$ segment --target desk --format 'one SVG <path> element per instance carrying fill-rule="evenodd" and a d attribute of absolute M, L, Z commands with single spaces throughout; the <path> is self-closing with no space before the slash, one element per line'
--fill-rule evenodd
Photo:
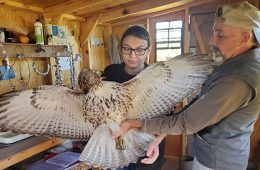
<path fill-rule="evenodd" d="M 32 156 L 50 148 L 61 143 L 63 141 L 60 139 L 54 138 L 50 138 L 39 136 L 35 136 L 31 137 L 15 143 L 3 148 L 0 148 L 0 168 L 1 170 L 26 159 Z"/>

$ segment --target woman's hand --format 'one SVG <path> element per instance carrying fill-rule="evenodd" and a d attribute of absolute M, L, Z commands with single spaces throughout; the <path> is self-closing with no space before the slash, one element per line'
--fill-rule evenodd
<path fill-rule="evenodd" d="M 147 164 L 153 164 L 155 162 L 159 155 L 159 145 L 163 139 L 167 136 L 166 134 L 162 134 L 160 135 L 154 139 L 154 141 L 149 144 L 148 149 L 146 155 L 149 158 L 145 158 L 141 160 L 142 163 Z"/>
<path fill-rule="evenodd" d="M 119 137 L 120 136 L 124 136 L 130 129 L 135 128 L 141 128 L 142 126 L 142 122 L 138 120 L 125 120 L 125 121 L 121 123 L 120 128 L 120 130 L 116 132 L 112 131 L 111 134 L 112 134 L 112 138 L 115 139 Z"/>

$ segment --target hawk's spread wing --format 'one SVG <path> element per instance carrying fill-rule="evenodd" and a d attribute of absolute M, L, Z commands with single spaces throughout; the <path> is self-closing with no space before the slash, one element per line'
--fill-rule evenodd
<path fill-rule="evenodd" d="M 64 87 L 48 86 L 42 86 L 41 88 L 34 90 L 28 90 L 16 93 L 12 93 L 1 96 L 0 101 L 0 124 L 1 130 L 10 130 L 14 132 L 40 135 L 44 135 L 81 140 L 87 140 L 90 136 L 94 129 L 93 125 L 83 116 L 84 113 L 82 107 L 82 94 L 78 94 L 75 92 Z"/>
<path fill-rule="evenodd" d="M 108 92 L 111 97 L 106 97 L 116 100 L 108 105 L 115 108 L 110 116 L 118 114 L 121 119 L 126 118 L 142 119 L 155 117 L 164 115 L 174 107 L 179 102 L 196 90 L 204 83 L 208 75 L 213 71 L 213 67 L 216 63 L 213 61 L 211 56 L 188 56 L 182 55 L 169 60 L 165 62 L 159 62 L 152 65 L 145 69 L 141 73 L 131 80 L 122 84 L 122 86 L 114 85 L 110 83 L 103 82 L 103 87 L 95 91 L 95 95 L 99 93 L 103 90 Z M 115 145 L 115 141 L 111 140 L 108 128 L 103 127 L 98 129 L 93 134 L 89 142 L 81 155 L 80 159 L 89 163 L 100 166 L 103 168 L 113 168 L 126 165 L 137 160 L 137 156 L 144 155 L 148 145 L 153 138 L 153 137 L 139 132 L 133 131 L 128 132 L 124 137 L 127 148 L 121 151 L 116 151 L 112 149 L 107 149 L 111 146 Z M 93 149 L 96 154 L 92 154 L 88 151 Z M 116 129 L 116 127 L 110 125 L 110 129 Z M 106 89 L 109 83 L 112 87 Z M 115 163 L 116 164 L 111 164 L 111 158 Z M 110 89 L 114 89 L 113 93 L 108 90 Z M 103 136 L 107 133 L 107 137 Z"/>
<path fill-rule="evenodd" d="M 159 62 L 152 65 L 143 71 L 133 79 L 125 83 L 132 95 L 132 106 L 128 112 L 128 118 L 141 119 L 150 118 L 165 115 L 166 112 L 171 111 L 176 104 L 184 99 L 201 86 L 206 79 L 209 74 L 213 71 L 213 67 L 214 63 L 211 56 L 189 56 L 181 55 L 164 62 Z"/>
<path fill-rule="evenodd" d="M 79 75 L 79 84 L 83 89 L 84 94 L 78 93 L 65 87 L 45 86 L 36 91 L 30 90 L 22 92 L 17 96 L 0 98 L 0 128 L 16 132 L 43 135 L 47 135 L 80 140 L 85 140 L 92 136 L 81 155 L 80 159 L 91 165 L 99 166 L 102 168 L 111 168 L 122 167 L 136 161 L 138 157 L 144 155 L 150 141 L 153 140 L 153 136 L 135 131 L 131 131 L 124 137 L 127 148 L 124 150 L 116 150 L 115 145 L 115 140 L 112 139 L 109 128 L 116 127 L 126 118 L 144 119 L 163 115 L 186 97 L 193 91 L 201 86 L 213 69 L 214 62 L 210 56 L 179 56 L 164 62 L 155 63 L 144 70 L 133 79 L 127 82 L 120 84 L 113 82 L 100 82 L 99 78 L 92 76 L 91 72 L 87 72 Z"/>

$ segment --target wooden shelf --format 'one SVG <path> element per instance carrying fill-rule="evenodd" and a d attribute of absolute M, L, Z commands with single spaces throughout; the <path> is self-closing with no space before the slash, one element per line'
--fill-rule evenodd
<path fill-rule="evenodd" d="M 69 56 L 67 50 L 66 51 L 67 46 L 63 45 L 41 45 L 40 47 L 45 50 L 44 51 L 38 52 L 36 52 L 37 46 L 36 44 L 30 44 L 12 43 L 0 43 L 2 44 L 4 49 L 6 50 L 8 57 L 17 57 L 17 54 L 23 54 L 24 57 L 57 57 L 57 53 L 59 52 L 59 57 L 67 57 Z M 0 54 L 2 54 L 2 50 L 4 50 L 0 48 Z M 3 56 L 1 57 L 5 57 L 7 56 Z"/>
<path fill-rule="evenodd" d="M 61 143 L 62 141 L 61 139 L 53 138 L 42 137 L 40 136 L 36 137 L 34 136 L 15 143 L 10 145 L 10 146 L 2 148 L 0 148 L 0 169 L 4 169 L 8 167 L 26 159 L 30 157 L 48 149 L 57 145 Z"/>

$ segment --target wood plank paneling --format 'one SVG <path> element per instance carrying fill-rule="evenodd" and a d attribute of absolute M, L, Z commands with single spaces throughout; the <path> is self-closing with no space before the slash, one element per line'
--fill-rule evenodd
<path fill-rule="evenodd" d="M 38 6 L 42 8 L 46 8 L 52 6 L 57 5 L 61 3 L 67 2 L 68 0 L 12 0 L 12 1 L 19 2 L 25 4 L 30 4 L 34 6 Z M 69 0 L 70 1 L 80 1 L 78 0 Z"/>
<path fill-rule="evenodd" d="M 87 7 L 90 7 L 94 8 L 96 4 L 99 4 L 104 2 L 104 0 L 83 0 L 85 1 L 69 2 L 70 3 L 65 2 L 65 3 L 53 6 L 51 6 L 45 9 L 45 16 L 48 17 L 52 17 L 56 15 L 59 15 L 65 13 L 72 13 L 77 11 L 81 9 L 83 9 Z"/>
<path fill-rule="evenodd" d="M 178 160 L 179 158 L 182 154 L 182 150 L 183 144 L 182 135 L 178 135 L 172 136 L 173 135 L 168 135 L 165 140 L 166 140 L 165 152 L 165 156 L 167 159 L 174 160 Z"/>
<path fill-rule="evenodd" d="M 12 90 L 12 86 L 14 86 L 16 90 L 24 89 L 25 87 L 28 88 L 35 88 L 41 85 L 47 84 L 51 84 L 51 78 L 49 73 L 49 75 L 44 77 L 40 75 L 33 71 L 32 66 L 33 62 L 35 64 L 38 69 L 45 72 L 47 70 L 47 66 L 48 62 L 47 58 L 28 58 L 20 60 L 21 59 L 10 58 L 10 65 L 13 65 L 14 73 L 15 71 L 15 79 L 7 80 L 0 80 L 0 94 L 7 92 Z"/>
<path fill-rule="evenodd" d="M 94 39 L 96 38 L 104 42 L 105 32 L 105 25 L 97 25 L 95 30 L 92 31 L 89 37 L 88 41 L 88 45 L 89 63 L 89 67 L 94 70 L 96 70 L 103 71 L 109 62 L 109 57 L 107 53 L 107 51 L 104 44 L 96 45 L 92 45 L 91 43 L 91 39 L 94 38 Z"/>
<path fill-rule="evenodd" d="M 42 85 L 46 84 L 50 84 L 53 82 L 51 77 L 54 77 L 55 67 L 51 67 L 53 74 L 45 77 L 39 75 L 34 72 L 32 68 L 32 63 L 35 63 L 38 69 L 45 72 L 47 69 L 47 64 L 50 63 L 48 59 L 40 58 L 39 57 L 33 58 L 29 58 L 26 55 L 26 60 L 22 60 L 13 58 L 10 59 L 10 63 L 11 65 L 15 62 L 13 67 L 15 72 L 16 78 L 10 81 L 6 80 L 0 81 L 0 94 L 11 90 L 11 86 L 17 87 L 15 88 L 18 89 L 24 88 L 28 81 L 29 81 L 27 88 L 33 88 Z M 4 7 L 0 5 L 0 27 L 4 27 L 9 31 L 13 32 L 26 34 L 34 30 L 34 23 L 36 18 L 38 18 L 38 15 L 31 13 L 26 12 L 22 10 Z M 68 37 L 70 37 L 71 30 L 74 30 L 77 46 L 79 43 L 79 36 L 80 30 L 79 23 L 73 21 L 63 20 L 59 23 L 67 26 L 68 30 Z M 63 76 L 65 85 L 70 85 L 70 71 L 66 70 L 61 72 Z M 76 76 L 78 75 L 81 67 L 81 62 L 75 62 L 76 70 Z M 75 53 L 79 53 L 78 49 Z M 31 68 L 29 72 L 28 66 Z M 28 79 L 30 74 L 30 80 Z"/>
<path fill-rule="evenodd" d="M 195 32 L 196 38 L 198 42 L 201 54 L 207 54 L 207 53 L 204 42 L 202 35 L 200 31 L 199 26 L 198 24 L 195 16 L 191 16 L 191 23 Z"/>
<path fill-rule="evenodd" d="M 38 17 L 38 15 L 33 13 L 28 13 L 21 10 L 16 9 L 12 9 L 1 6 L 0 7 L 0 27 L 6 28 L 9 31 L 25 34 L 25 35 L 34 30 L 34 23 L 35 21 Z"/>
<path fill-rule="evenodd" d="M 104 13 L 100 19 L 100 22 L 108 22 L 108 21 L 120 18 L 125 18 L 129 16 L 135 16 L 144 15 L 150 13 L 156 12 L 167 9 L 175 7 L 179 7 L 186 4 L 193 2 L 195 1 L 191 0 L 186 0 L 182 1 L 174 0 L 176 1 L 168 0 L 164 0 L 160 1 L 156 0 L 151 0 L 147 1 L 139 3 L 129 6 L 122 7 L 121 9 L 118 9 Z"/>
<path fill-rule="evenodd" d="M 183 37 L 184 43 L 183 42 L 184 46 L 183 44 L 184 47 L 184 53 L 189 53 L 189 8 L 186 8 L 184 14 L 184 39 Z"/>

